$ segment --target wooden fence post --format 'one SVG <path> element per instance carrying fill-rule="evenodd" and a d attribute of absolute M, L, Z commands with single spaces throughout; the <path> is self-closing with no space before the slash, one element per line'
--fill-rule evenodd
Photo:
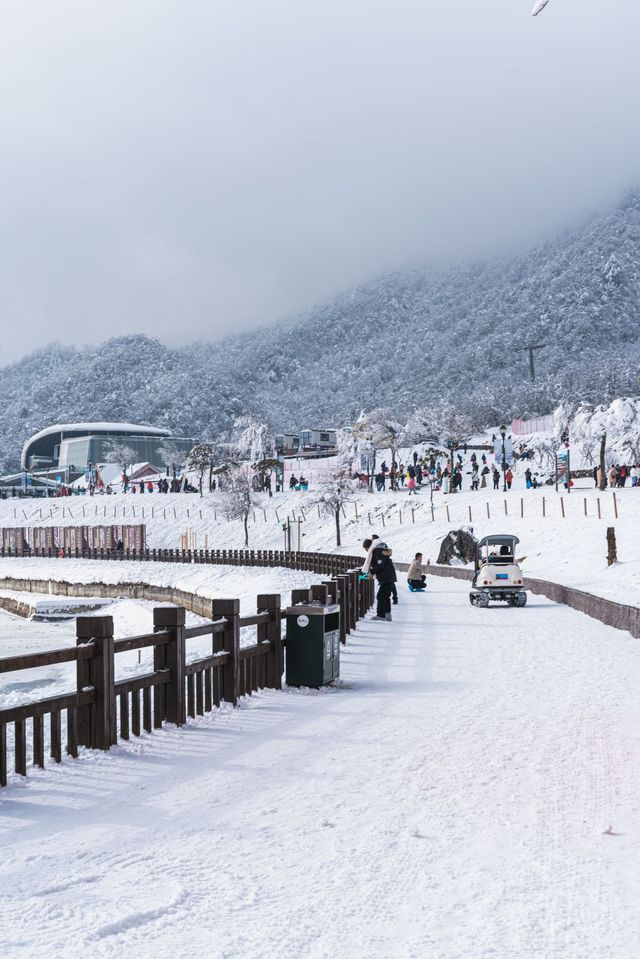
<path fill-rule="evenodd" d="M 158 693 L 161 688 L 164 693 L 164 719 L 179 726 L 186 723 L 185 681 L 185 628 L 186 612 L 184 608 L 176 607 L 160 607 L 153 610 L 154 632 L 167 631 L 171 633 L 171 638 L 166 645 L 154 647 L 154 670 L 167 669 L 170 674 L 170 682 L 163 687 L 155 686 L 155 696 L 159 698 Z"/>
<path fill-rule="evenodd" d="M 225 701 L 235 706 L 238 700 L 239 678 L 239 641 L 240 637 L 239 618 L 239 599 L 217 599 L 212 602 L 213 619 L 223 617 L 226 621 L 224 630 L 220 635 L 222 642 L 222 650 L 230 655 L 228 661 L 222 668 L 222 696 Z"/>
<path fill-rule="evenodd" d="M 336 578 L 339 585 L 340 625 L 340 636 L 342 644 L 346 644 L 346 636 L 351 632 L 349 611 L 350 605 L 349 590 L 350 592 L 350 577 L 347 575 L 338 575 Z"/>
<path fill-rule="evenodd" d="M 262 594 L 257 597 L 257 611 L 270 613 L 270 621 L 265 625 L 264 638 L 270 642 L 272 647 L 269 657 L 269 666 L 267 670 L 267 680 L 269 688 L 282 689 L 282 677 L 284 670 L 284 649 L 282 641 L 281 614 L 281 594 Z"/>
<path fill-rule="evenodd" d="M 351 587 L 350 592 L 351 601 L 350 606 L 350 624 L 352 629 L 356 629 L 358 618 L 358 583 L 360 571 L 358 570 L 350 570 L 349 573 Z"/>
<path fill-rule="evenodd" d="M 610 566 L 617 562 L 617 550 L 615 528 L 610 526 L 607 530 L 607 541 L 608 551 L 607 558 L 608 566 Z"/>
<path fill-rule="evenodd" d="M 79 693 L 87 687 L 93 687 L 96 692 L 96 703 L 78 708 L 78 744 L 93 748 L 107 750 L 117 741 L 114 675 L 114 652 L 113 619 L 110 615 L 100 617 L 77 617 L 76 622 L 76 632 L 77 646 L 91 644 L 95 649 L 95 655 L 89 659 L 79 659 L 77 663 L 77 688 Z"/>

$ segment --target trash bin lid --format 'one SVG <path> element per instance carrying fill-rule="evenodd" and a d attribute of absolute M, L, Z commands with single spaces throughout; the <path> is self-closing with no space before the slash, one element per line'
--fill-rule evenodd
<path fill-rule="evenodd" d="M 309 616 L 324 616 L 333 613 L 338 612 L 340 607 L 336 604 L 330 605 L 298 605 L 290 607 L 285 610 L 285 615 L 297 616 L 303 614 Z"/>

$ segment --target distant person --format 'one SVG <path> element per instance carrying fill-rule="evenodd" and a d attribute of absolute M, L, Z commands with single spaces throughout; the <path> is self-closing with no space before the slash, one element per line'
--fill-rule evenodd
<path fill-rule="evenodd" d="M 500 473 L 495 465 L 493 468 L 493 489 L 498 491 L 500 483 Z"/>
<path fill-rule="evenodd" d="M 290 478 L 289 484 L 289 488 L 290 490 L 294 490 L 297 486 L 298 485 L 298 481 L 296 477 L 292 474 Z"/>
<path fill-rule="evenodd" d="M 513 479 L 513 472 L 509 466 L 505 475 L 506 482 L 508 490 L 511 490 Z"/>

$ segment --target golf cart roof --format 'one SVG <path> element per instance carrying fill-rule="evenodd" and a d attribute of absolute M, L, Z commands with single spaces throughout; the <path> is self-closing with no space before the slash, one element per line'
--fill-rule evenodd
<path fill-rule="evenodd" d="M 477 546 L 478 552 L 483 546 L 500 545 L 515 545 L 519 543 L 519 539 L 516 535 L 502 534 L 497 534 L 485 537 L 478 542 Z"/>

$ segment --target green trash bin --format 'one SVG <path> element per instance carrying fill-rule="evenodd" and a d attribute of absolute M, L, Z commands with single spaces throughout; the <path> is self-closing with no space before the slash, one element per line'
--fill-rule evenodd
<path fill-rule="evenodd" d="M 296 605 L 286 609 L 286 684 L 292 686 L 319 687 L 330 683 L 340 676 L 340 610 L 338 605 L 314 605 Z"/>

